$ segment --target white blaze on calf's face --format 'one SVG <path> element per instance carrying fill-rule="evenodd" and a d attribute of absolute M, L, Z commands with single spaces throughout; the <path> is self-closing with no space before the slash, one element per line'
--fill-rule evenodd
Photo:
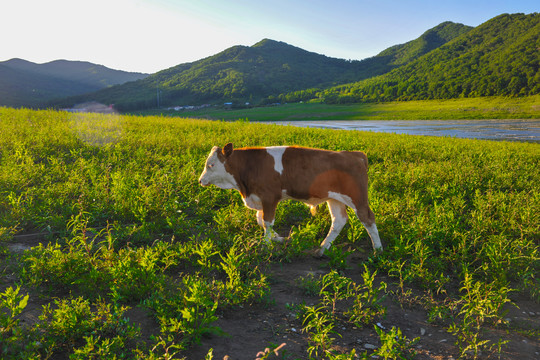
<path fill-rule="evenodd" d="M 227 172 L 224 163 L 220 159 L 217 152 L 221 151 L 218 147 L 214 147 L 211 152 L 205 163 L 205 167 L 199 179 L 199 183 L 203 186 L 207 186 L 211 184 L 223 189 L 239 189 L 235 179 L 231 174 Z"/>

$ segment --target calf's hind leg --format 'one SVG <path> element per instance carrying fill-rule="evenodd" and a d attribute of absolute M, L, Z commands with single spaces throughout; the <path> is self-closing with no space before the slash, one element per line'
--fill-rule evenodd
<path fill-rule="evenodd" d="M 347 222 L 348 218 L 346 209 L 346 205 L 334 199 L 331 199 L 327 201 L 332 220 L 332 224 L 330 229 L 325 239 L 321 244 L 320 249 L 316 253 L 317 256 L 322 256 L 325 250 L 329 249 L 332 243 L 339 234 Z"/>
<path fill-rule="evenodd" d="M 367 205 L 356 211 L 357 216 L 362 223 L 369 235 L 372 243 L 373 249 L 377 251 L 383 251 L 382 243 L 381 242 L 378 231 L 375 221 L 375 217 L 373 212 L 371 210 L 368 205 Z"/>

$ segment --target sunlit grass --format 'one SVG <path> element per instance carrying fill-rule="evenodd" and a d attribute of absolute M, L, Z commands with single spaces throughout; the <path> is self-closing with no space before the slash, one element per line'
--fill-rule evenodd
<path fill-rule="evenodd" d="M 50 309 L 44 310 L 44 318 L 60 318 L 54 327 L 38 322 L 37 328 L 23 329 L 9 316 L 2 318 L 6 324 L 1 345 L 6 358 L 20 358 L 21 354 L 79 354 L 83 358 L 98 352 L 117 357 L 126 347 L 142 358 L 153 350 L 165 352 L 185 351 L 208 333 L 220 333 L 212 324 L 220 310 L 268 298 L 269 285 L 261 263 L 294 261 L 319 243 L 331 224 L 325 207 L 313 218 L 302 204 L 289 202 L 278 207 L 276 228 L 292 229 L 290 242 L 283 246 L 266 246 L 260 243 L 262 233 L 251 210 L 244 207 L 238 193 L 198 185 L 197 180 L 210 148 L 230 142 L 240 146 L 295 144 L 337 150 L 365 150 L 370 160 L 370 200 L 385 247 L 384 254 L 366 260 L 366 270 L 387 275 L 402 287 L 396 298 L 406 300 L 408 286 L 443 297 L 425 308 L 458 337 L 462 352 L 489 346 L 478 338 L 480 326 L 491 326 L 503 320 L 502 304 L 512 301 L 513 293 L 540 302 L 540 257 L 539 251 L 540 195 L 540 144 L 500 142 L 288 127 L 242 122 L 210 121 L 164 117 L 114 116 L 0 108 L 0 241 L 10 241 L 16 233 L 47 232 L 49 242 L 19 257 L 17 265 L 3 265 L 0 271 L 16 272 L 20 283 L 58 298 L 61 314 Z M 123 307 L 141 305 L 153 313 L 161 329 L 148 348 L 136 344 L 137 331 L 122 321 Z M 349 250 L 364 253 L 371 246 L 357 219 L 351 216 L 351 222 L 334 243 L 336 248 L 347 242 Z M 71 312 L 81 310 L 69 334 L 57 335 Z M 340 269 L 346 268 L 346 257 L 337 254 L 327 263 Z M 11 291 L 12 304 L 4 303 L 3 309 L 15 308 L 25 297 Z M 99 320 L 89 307 L 92 302 L 102 313 Z M 309 328 L 310 336 L 316 336 L 316 327 Z M 441 304 L 452 304 L 443 313 Z M 7 259 L 7 252 L 2 250 L 1 259 Z M 329 317 L 324 324 L 337 320 Z"/>

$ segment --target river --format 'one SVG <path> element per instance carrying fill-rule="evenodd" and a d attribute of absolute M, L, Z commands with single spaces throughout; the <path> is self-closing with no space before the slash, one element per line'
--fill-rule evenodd
<path fill-rule="evenodd" d="M 275 124 L 322 128 L 383 132 L 401 134 L 432 136 L 446 136 L 450 137 L 495 140 L 518 141 L 535 142 L 540 143 L 540 119 L 528 119 L 526 120 L 416 120 L 355 120 L 285 121 L 270 122 Z"/>

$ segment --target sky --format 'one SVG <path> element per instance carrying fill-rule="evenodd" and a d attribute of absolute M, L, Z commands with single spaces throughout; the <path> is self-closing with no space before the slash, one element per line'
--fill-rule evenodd
<path fill-rule="evenodd" d="M 38 63 L 43 63 L 59 59 L 87 61 L 120 70 L 153 73 L 183 63 L 195 61 L 218 53 L 232 46 L 239 45 L 250 46 L 265 38 L 285 42 L 309 51 L 336 58 L 360 60 L 373 56 L 391 46 L 413 40 L 429 29 L 445 21 L 450 21 L 475 27 L 502 13 L 531 13 L 540 11 L 540 2 L 535 0 L 274 0 L 25 0 L 2 0 L 0 7 L 0 61 L 19 58 Z"/>

